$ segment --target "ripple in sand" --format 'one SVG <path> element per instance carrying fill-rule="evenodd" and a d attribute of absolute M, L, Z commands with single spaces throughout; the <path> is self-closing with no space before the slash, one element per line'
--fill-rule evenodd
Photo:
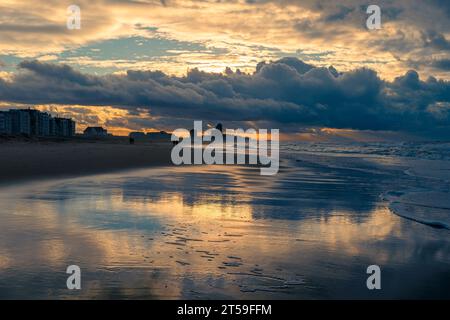
<path fill-rule="evenodd" d="M 212 256 L 208 256 L 202 255 L 199 257 L 208 259 L 208 261 L 212 261 L 212 259 L 216 258 Z"/>
<path fill-rule="evenodd" d="M 255 269 L 250 270 L 250 272 L 258 274 L 262 274 L 263 270 L 264 269 L 257 268 L 253 268 Z"/>
<path fill-rule="evenodd" d="M 180 241 L 185 241 L 185 242 L 189 241 L 202 242 L 204 241 L 201 239 L 189 238 L 183 237 L 179 237 L 178 235 L 177 239 Z"/>
<path fill-rule="evenodd" d="M 179 242 L 165 242 L 163 243 L 173 245 L 180 246 L 185 246 L 185 243 Z"/>
<path fill-rule="evenodd" d="M 240 280 L 241 284 L 239 286 L 241 292 L 255 292 L 259 291 L 270 292 L 281 292 L 290 293 L 289 289 L 291 289 L 295 286 L 306 284 L 303 279 L 299 277 L 291 278 L 293 277 L 283 278 L 278 276 L 274 276 L 269 274 L 256 273 L 234 272 L 228 272 L 228 274 L 242 276 L 246 277 Z"/>
<path fill-rule="evenodd" d="M 228 267 L 238 267 L 242 265 L 242 263 L 240 262 L 235 261 L 231 262 L 222 262 L 222 264 Z"/>
<path fill-rule="evenodd" d="M 240 291 L 243 292 L 258 292 L 256 291 L 265 292 L 278 292 L 281 290 L 285 290 L 290 288 L 290 287 L 286 285 L 274 286 L 249 286 L 241 285 L 240 287 Z"/>
<path fill-rule="evenodd" d="M 259 274 L 243 272 L 228 272 L 229 276 L 230 275 L 247 276 L 256 277 L 266 278 L 267 279 L 279 281 L 286 281 L 286 279 L 280 277 L 264 274 Z"/>
<path fill-rule="evenodd" d="M 216 253 L 211 253 L 210 251 L 202 250 L 194 250 L 199 253 L 203 253 L 208 256 L 217 256 L 220 254 Z"/>

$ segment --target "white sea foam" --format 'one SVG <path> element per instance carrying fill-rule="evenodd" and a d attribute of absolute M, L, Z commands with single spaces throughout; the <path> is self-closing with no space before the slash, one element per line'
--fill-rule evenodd
<path fill-rule="evenodd" d="M 310 143 L 288 144 L 285 148 L 296 155 L 297 161 L 307 161 L 333 168 L 343 168 L 375 174 L 385 174 L 392 175 L 389 187 L 396 191 L 386 191 L 382 196 L 383 200 L 387 201 L 390 209 L 394 214 L 413 221 L 437 228 L 450 229 L 450 144 L 446 142 L 413 142 L 409 143 L 350 143 L 346 144 L 324 143 Z"/>
<path fill-rule="evenodd" d="M 450 194 L 447 192 L 441 192 L 431 191 L 429 192 L 413 192 L 395 195 L 391 193 L 386 197 L 391 201 L 389 207 L 391 211 L 400 216 L 423 224 L 437 228 L 450 229 Z"/>

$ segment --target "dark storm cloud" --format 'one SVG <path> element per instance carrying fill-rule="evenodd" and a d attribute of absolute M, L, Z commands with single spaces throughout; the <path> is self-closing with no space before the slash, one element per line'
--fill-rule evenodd
<path fill-rule="evenodd" d="M 410 71 L 391 82 L 382 81 L 374 70 L 364 68 L 342 73 L 333 68 L 316 67 L 294 58 L 284 58 L 278 61 L 258 64 L 254 74 L 235 73 L 228 69 L 226 74 L 202 72 L 196 69 L 189 71 L 185 77 L 169 76 L 159 71 L 128 71 L 126 75 L 93 76 L 79 72 L 66 65 L 26 61 L 20 64 L 21 70 L 9 81 L 0 80 L 0 101 L 36 104 L 71 104 L 93 106 L 113 106 L 134 112 L 145 109 L 153 116 L 187 119 L 237 121 L 268 121 L 301 126 L 320 126 L 357 129 L 421 131 L 433 130 L 437 125 L 447 128 L 450 124 L 450 120 L 447 109 L 439 113 L 439 120 L 429 106 L 447 105 L 450 100 L 450 82 L 438 80 L 431 77 L 424 82 L 415 71 Z"/>

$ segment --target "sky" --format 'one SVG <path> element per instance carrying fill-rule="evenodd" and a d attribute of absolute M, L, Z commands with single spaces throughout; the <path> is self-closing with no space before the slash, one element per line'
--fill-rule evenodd
<path fill-rule="evenodd" d="M 104 0 L 36 1 L 2 0 L 0 4 L 0 109 L 30 106 L 75 118 L 81 129 L 88 125 L 101 124 L 117 134 L 126 134 L 131 131 L 169 130 L 192 127 L 193 120 L 202 120 L 206 123 L 223 122 L 226 127 L 241 128 L 280 128 L 282 132 L 302 137 L 354 132 L 366 133 L 387 132 L 444 139 L 450 137 L 450 3 L 446 0 L 325 1 L 317 0 L 261 0 L 207 1 L 180 0 L 146 1 Z M 367 8 L 371 3 L 381 7 L 381 29 L 369 30 L 366 26 Z M 68 8 L 72 4 L 81 8 L 81 29 L 67 29 Z"/>

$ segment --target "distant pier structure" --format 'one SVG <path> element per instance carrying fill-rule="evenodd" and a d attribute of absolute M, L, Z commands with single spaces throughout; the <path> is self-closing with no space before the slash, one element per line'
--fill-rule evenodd
<path fill-rule="evenodd" d="M 7 135 L 20 135 L 41 136 L 45 137 L 49 136 L 60 137 L 71 137 L 75 135 L 76 129 L 76 122 L 69 118 L 54 117 L 48 113 L 33 109 L 11 109 L 7 111 L 0 111 L 0 134 Z"/>

